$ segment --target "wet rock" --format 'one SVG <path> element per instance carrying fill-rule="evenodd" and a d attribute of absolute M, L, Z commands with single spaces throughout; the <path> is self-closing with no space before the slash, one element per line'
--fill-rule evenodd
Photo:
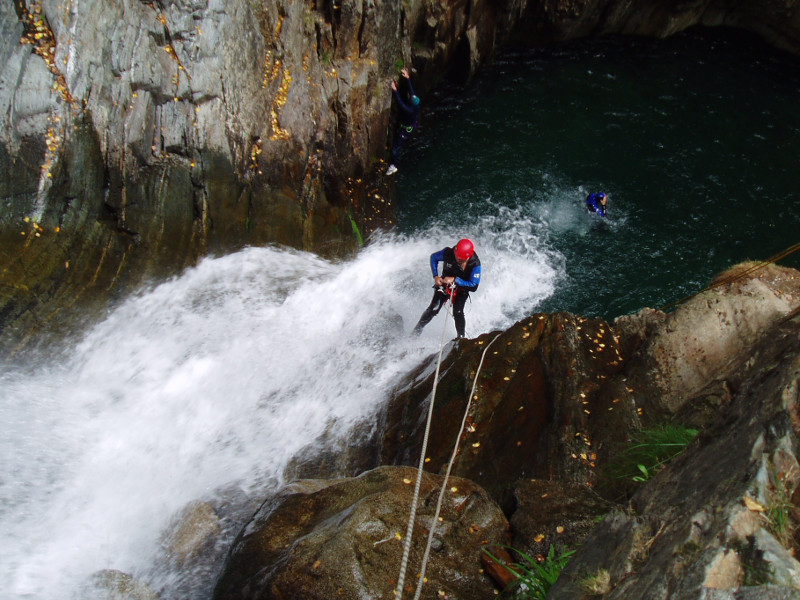
<path fill-rule="evenodd" d="M 209 504 L 199 501 L 188 504 L 178 516 L 172 528 L 167 532 L 163 543 L 169 557 L 179 565 L 184 565 L 188 561 L 202 552 L 204 548 L 215 541 L 221 533 L 220 519 Z"/>
<path fill-rule="evenodd" d="M 605 598 L 655 598 L 748 597 L 742 586 L 764 587 L 765 597 L 799 597 L 796 529 L 800 523 L 798 443 L 800 428 L 800 321 L 796 270 L 769 266 L 750 272 L 745 264 L 722 275 L 718 285 L 692 299 L 670 316 L 651 310 L 610 324 L 565 314 L 533 315 L 501 333 L 487 353 L 453 472 L 484 485 L 509 515 L 515 537 L 512 545 L 528 554 L 545 556 L 549 546 L 579 548 L 550 597 L 572 599 L 599 593 Z M 495 333 L 458 343 L 445 358 L 438 387 L 426 464 L 433 472 L 445 469 L 483 350 Z M 684 452 L 643 484 L 613 481 L 606 470 L 636 430 L 662 423 L 689 424 L 702 430 Z M 429 363 L 401 383 L 383 418 L 382 460 L 411 463 L 419 449 L 432 387 L 433 366 Z M 776 527 L 775 512 L 785 516 Z"/>
<path fill-rule="evenodd" d="M 559 313 L 551 315 L 536 314 L 501 333 L 488 351 L 478 379 L 453 473 L 472 479 L 487 489 L 508 513 L 514 508 L 513 485 L 518 479 L 552 479 L 584 485 L 593 483 L 598 450 L 593 447 L 593 440 L 602 439 L 606 443 L 624 439 L 631 423 L 636 421 L 636 412 L 624 389 L 618 392 L 609 382 L 624 364 L 614 330 L 604 321 Z M 427 468 L 434 472 L 442 471 L 450 459 L 483 351 L 497 334 L 493 333 L 463 342 L 444 359 L 434 407 L 433 424 L 427 454 Z M 414 464 L 421 444 L 432 389 L 433 367 L 421 374 L 413 374 L 401 384 L 386 409 L 380 460 L 385 463 Z"/>
<path fill-rule="evenodd" d="M 84 588 L 82 597 L 88 600 L 158 600 L 158 595 L 145 584 L 136 580 L 131 576 L 118 570 L 108 569 L 95 573 L 92 577 L 90 582 Z"/>
<path fill-rule="evenodd" d="M 613 508 L 614 504 L 601 497 L 590 488 L 584 485 L 534 479 L 520 481 L 515 490 L 517 504 L 510 521 L 514 538 L 513 546 L 530 556 L 547 556 L 550 546 L 554 547 L 557 553 L 578 548 L 596 526 L 599 520 Z"/>
<path fill-rule="evenodd" d="M 401 467 L 382 467 L 350 479 L 294 483 L 277 497 L 265 503 L 234 544 L 230 557 L 214 593 L 215 600 L 240 597 L 297 599 L 391 597 L 397 582 L 405 532 L 413 495 L 416 469 Z M 435 536 L 436 548 L 430 554 L 423 597 L 437 597 L 440 591 L 450 597 L 479 600 L 493 595 L 493 584 L 481 570 L 482 549 L 489 544 L 505 543 L 508 525 L 497 505 L 476 485 L 466 480 L 450 478 Z M 409 595 L 413 593 L 442 481 L 441 477 L 424 473 L 406 582 Z"/>

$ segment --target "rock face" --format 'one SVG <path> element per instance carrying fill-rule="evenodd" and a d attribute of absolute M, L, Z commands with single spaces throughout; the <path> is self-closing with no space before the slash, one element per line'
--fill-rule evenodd
<path fill-rule="evenodd" d="M 234 598 L 265 599 L 390 598 L 397 584 L 406 528 L 416 475 L 415 468 L 381 467 L 355 478 L 333 481 L 299 481 L 289 487 L 279 496 L 265 503 L 234 544 L 229 561 L 214 594 L 215 600 Z M 493 596 L 493 587 L 488 577 L 480 571 L 481 549 L 487 544 L 505 542 L 508 523 L 495 503 L 472 482 L 456 478 L 449 481 L 428 564 L 424 598 L 441 596 L 440 589 L 451 597 L 477 600 Z M 411 554 L 406 581 L 409 598 L 413 595 L 429 528 L 434 514 L 442 478 L 425 472 L 421 487 L 414 550 Z"/>
<path fill-rule="evenodd" d="M 797 0 L 657 2 L 650 0 L 490 0 L 429 1 L 361 0 L 353 2 L 221 0 L 83 0 L 79 2 L 14 0 L 0 4 L 0 269 L 0 321 L 5 335 L 19 342 L 35 329 L 48 330 L 66 322 L 74 306 L 97 308 L 150 278 L 171 274 L 209 252 L 222 253 L 250 244 L 278 243 L 328 254 L 346 253 L 371 231 L 393 223 L 392 190 L 380 175 L 391 123 L 390 81 L 402 65 L 411 66 L 422 97 L 448 72 L 469 78 L 509 38 L 525 44 L 612 33 L 665 36 L 695 24 L 741 26 L 758 32 L 774 44 L 798 52 L 800 16 Z"/>
<path fill-rule="evenodd" d="M 380 178 L 392 113 L 390 83 L 403 64 L 414 65 L 418 89 L 423 94 L 457 58 L 472 72 L 489 54 L 520 11 L 486 2 L 403 2 L 376 0 L 343 3 L 304 1 L 89 0 L 78 3 L 16 0 L 0 4 L 0 253 L 0 324 L 14 323 L 21 337 L 36 327 L 64 322 L 71 306 L 106 302 L 149 278 L 171 274 L 209 252 L 223 253 L 248 245 L 277 243 L 330 255 L 347 253 L 373 230 L 393 224 L 391 191 Z"/>
<path fill-rule="evenodd" d="M 800 284 L 796 271 L 775 266 L 749 271 L 758 267 L 758 263 L 744 263 L 719 276 L 712 284 L 711 289 L 676 309 L 666 325 L 650 336 L 643 351 L 631 360 L 627 369 L 629 384 L 638 390 L 637 402 L 647 410 L 678 412 L 687 400 L 698 396 L 709 384 L 721 391 L 725 386 L 729 391 L 749 358 L 747 350 L 800 304 Z"/>
<path fill-rule="evenodd" d="M 669 314 L 649 310 L 608 323 L 566 314 L 534 315 L 503 332 L 460 341 L 444 361 L 436 399 L 408 580 L 414 583 L 442 477 L 433 473 L 444 472 L 476 374 L 478 382 L 452 473 L 470 478 L 453 480 L 433 548 L 424 597 L 486 598 L 494 594 L 478 563 L 505 584 L 510 572 L 487 561 L 480 548 L 508 544 L 532 557 L 577 550 L 547 598 L 588 598 L 668 600 L 774 598 L 800 598 L 800 564 L 793 555 L 800 547 L 800 299 L 800 272 L 779 267 L 742 265 L 722 274 L 711 287 Z M 402 545 L 395 535 L 405 531 L 416 469 L 382 466 L 345 480 L 301 480 L 265 503 L 235 541 L 214 598 L 389 597 L 395 584 Z M 665 423 L 693 426 L 701 431 L 683 453 L 643 483 L 613 481 L 609 467 L 635 430 Z M 429 377 L 411 373 L 383 417 L 381 461 L 416 465 L 432 382 Z"/>
<path fill-rule="evenodd" d="M 800 598 L 800 565 L 794 557 L 797 502 L 795 494 L 800 484 L 799 449 L 800 320 L 797 316 L 778 326 L 752 352 L 740 376 L 742 384 L 729 403 L 684 454 L 667 467 L 633 497 L 630 511 L 614 511 L 586 540 L 548 598 L 571 600 L 586 593 L 585 580 L 603 570 L 609 574 L 610 588 L 604 599 L 638 598 Z M 771 591 L 745 596 L 736 591 L 742 586 L 771 583 Z"/>
<path fill-rule="evenodd" d="M 593 440 L 614 441 L 640 423 L 631 394 L 622 386 L 609 383 L 621 371 L 625 361 L 619 350 L 622 344 L 608 323 L 599 319 L 586 319 L 563 313 L 534 315 L 501 333 L 487 353 L 470 410 L 454 472 L 484 486 L 507 511 L 513 507 L 513 483 L 524 478 L 549 479 L 581 484 L 593 481 L 597 451 Z M 444 361 L 434 409 L 435 432 L 431 436 L 426 456 L 430 470 L 438 473 L 449 460 L 483 348 L 497 334 L 489 334 L 462 343 Z M 432 385 L 432 375 L 393 398 L 388 407 L 380 460 L 392 464 L 414 464 L 418 459 Z"/>

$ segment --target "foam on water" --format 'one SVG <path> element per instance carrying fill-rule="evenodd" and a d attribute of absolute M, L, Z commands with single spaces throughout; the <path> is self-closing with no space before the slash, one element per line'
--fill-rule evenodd
<path fill-rule="evenodd" d="M 174 279 L 129 299 L 76 342 L 65 358 L 29 356 L 26 371 L 12 370 L 0 375 L 0 416 L 4 425 L 0 477 L 0 598 L 68 598 L 94 571 L 113 568 L 142 578 L 169 599 L 169 585 L 155 564 L 160 537 L 172 517 L 191 500 L 213 497 L 220 489 L 276 489 L 292 456 L 331 430 L 345 436 L 352 425 L 374 416 L 398 378 L 436 351 L 445 325 L 455 335 L 452 319 L 439 315 L 417 339 L 408 335 L 432 295 L 428 255 L 466 235 L 474 240 L 483 265 L 483 284 L 467 306 L 467 334 L 472 337 L 521 319 L 552 292 L 559 276 L 559 257 L 543 248 L 532 221 L 510 211 L 499 210 L 473 231 L 430 230 L 412 237 L 382 236 L 349 261 L 329 262 L 311 254 L 279 248 L 252 248 L 226 257 L 209 259 Z M 207 582 L 193 597 L 211 596 Z"/>

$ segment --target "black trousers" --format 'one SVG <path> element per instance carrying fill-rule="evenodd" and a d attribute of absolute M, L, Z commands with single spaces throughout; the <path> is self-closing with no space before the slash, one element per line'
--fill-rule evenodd
<path fill-rule="evenodd" d="M 400 151 L 405 143 L 412 135 L 417 126 L 415 124 L 410 132 L 406 126 L 401 125 L 397 128 L 395 139 L 391 149 L 391 161 L 395 166 L 399 166 L 400 155 Z"/>
<path fill-rule="evenodd" d="M 434 293 L 431 302 L 420 318 L 414 329 L 414 334 L 419 334 L 426 325 L 438 314 L 441 309 L 449 299 L 448 295 L 438 289 Z M 458 287 L 453 304 L 453 315 L 458 337 L 465 337 L 465 326 L 464 307 L 470 292 Z"/>

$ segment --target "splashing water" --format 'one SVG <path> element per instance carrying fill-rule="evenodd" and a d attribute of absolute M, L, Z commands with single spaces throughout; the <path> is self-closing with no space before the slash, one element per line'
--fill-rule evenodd
<path fill-rule="evenodd" d="M 541 246 L 534 221 L 504 208 L 483 219 L 477 231 L 426 231 L 413 237 L 380 236 L 351 261 L 329 262 L 310 254 L 277 248 L 248 249 L 230 256 L 207 260 L 182 275 L 128 300 L 77 342 L 65 358 L 30 356 L 27 370 L 13 369 L 0 376 L 0 416 L 5 424 L 0 484 L 0 574 L 6 599 L 70 597 L 87 577 L 101 569 L 116 569 L 143 579 L 166 598 L 173 597 L 167 575 L 155 566 L 159 540 L 172 517 L 192 500 L 212 497 L 222 489 L 269 490 L 282 485 L 284 468 L 295 455 L 331 429 L 341 436 L 376 412 L 399 377 L 437 350 L 443 326 L 454 336 L 453 320 L 442 312 L 418 338 L 407 335 L 431 298 L 429 255 L 465 235 L 473 238 L 483 265 L 484 283 L 466 307 L 467 333 L 472 337 L 522 318 L 553 291 L 559 272 L 560 257 Z M 214 574 L 196 583 L 192 598 L 210 597 Z"/>

